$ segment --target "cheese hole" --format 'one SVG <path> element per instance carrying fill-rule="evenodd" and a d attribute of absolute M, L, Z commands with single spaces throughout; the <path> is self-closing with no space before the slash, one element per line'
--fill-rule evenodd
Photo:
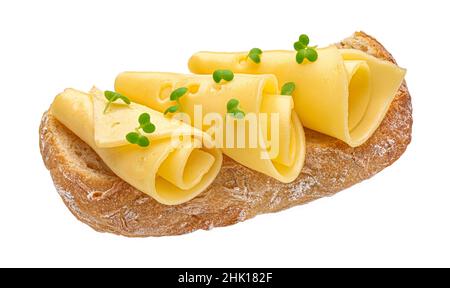
<path fill-rule="evenodd" d="M 216 91 L 220 91 L 222 89 L 222 85 L 214 83 L 212 86 L 211 91 L 212 92 L 214 93 Z"/>
<path fill-rule="evenodd" d="M 247 56 L 241 56 L 238 60 L 238 64 L 241 65 L 246 65 L 247 63 Z"/>
<path fill-rule="evenodd" d="M 189 84 L 187 88 L 188 88 L 189 93 L 194 94 L 198 92 L 200 85 L 197 83 L 192 83 L 194 84 Z"/>
<path fill-rule="evenodd" d="M 158 94 L 159 100 L 164 101 L 169 98 L 172 91 L 173 91 L 173 84 L 168 82 L 161 85 L 159 95 Z"/>

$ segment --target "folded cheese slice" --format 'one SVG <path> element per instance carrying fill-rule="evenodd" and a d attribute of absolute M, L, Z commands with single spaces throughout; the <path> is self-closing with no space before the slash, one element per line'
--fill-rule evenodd
<path fill-rule="evenodd" d="M 318 50 L 318 61 L 311 63 L 305 60 L 303 64 L 296 63 L 296 51 L 264 51 L 261 56 L 261 61 L 258 65 L 247 58 L 247 52 L 233 53 L 198 52 L 189 59 L 189 67 L 192 73 L 207 74 L 213 73 L 217 69 L 229 69 L 237 73 L 268 74 L 275 74 L 281 85 L 287 82 L 293 82 L 297 85 L 294 93 L 295 109 L 305 127 L 312 129 L 337 138 L 354 147 L 363 144 L 375 131 L 382 121 L 398 89 L 402 82 L 406 71 L 390 62 L 378 59 L 359 50 L 347 49 L 338 49 L 333 46 Z"/>
<path fill-rule="evenodd" d="M 116 91 L 130 98 L 131 100 L 159 111 L 164 111 L 170 106 L 174 104 L 170 99 L 171 92 L 180 87 L 188 87 L 188 93 L 180 98 L 183 113 L 187 115 L 194 126 L 210 133 L 226 155 L 245 166 L 270 176 L 282 182 L 288 183 L 294 181 L 299 175 L 304 163 L 305 155 L 305 142 L 304 131 L 296 113 L 293 113 L 293 101 L 291 96 L 279 95 L 277 79 L 272 75 L 236 75 L 232 81 L 219 84 L 215 83 L 210 75 L 189 75 L 170 73 L 136 72 L 125 72 L 117 76 L 115 83 Z M 232 99 L 240 100 L 240 109 L 247 114 L 245 119 L 233 120 L 232 125 L 228 125 L 231 117 L 227 113 L 227 102 Z M 218 115 L 224 121 L 220 124 L 216 121 L 207 122 L 208 116 L 212 114 Z M 244 131 L 245 135 L 243 142 L 239 142 L 238 131 Z M 258 138 L 258 145 L 251 145 L 251 139 Z M 223 129 L 217 131 L 211 128 L 222 124 Z M 256 126 L 249 123 L 255 123 L 255 119 L 260 122 Z M 199 119 L 198 110 L 200 106 L 202 111 Z M 236 127 L 230 131 L 230 126 Z M 232 145 L 228 142 L 237 142 Z"/>
<path fill-rule="evenodd" d="M 162 204 L 170 205 L 181 204 L 195 197 L 207 188 L 213 181 L 220 171 L 222 160 L 222 154 L 220 150 L 215 148 L 209 136 L 202 132 L 179 121 L 166 119 L 161 113 L 134 103 L 130 105 L 114 104 L 104 113 L 106 102 L 103 92 L 95 88 L 89 93 L 85 93 L 72 89 L 67 89 L 56 97 L 49 112 L 63 124 L 91 147 L 114 173 L 134 187 L 149 195 Z M 150 113 L 152 122 L 156 127 L 156 132 L 146 135 L 152 143 L 145 148 L 126 142 L 126 134 L 134 130 L 139 125 L 138 118 L 142 113 Z M 174 141 L 172 135 L 176 131 L 177 135 L 182 135 L 185 141 Z"/>

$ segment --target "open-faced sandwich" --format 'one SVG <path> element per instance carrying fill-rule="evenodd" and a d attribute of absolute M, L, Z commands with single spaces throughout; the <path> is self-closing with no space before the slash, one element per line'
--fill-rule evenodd
<path fill-rule="evenodd" d="M 372 37 L 360 32 L 337 44 L 322 49 L 311 46 L 307 35 L 301 35 L 291 51 L 266 51 L 256 48 L 240 53 L 198 52 L 189 59 L 190 74 L 150 72 L 123 72 L 116 77 L 114 91 L 102 91 L 95 87 L 87 93 L 68 88 L 58 95 L 42 119 L 40 130 L 40 147 L 44 161 L 65 204 L 77 218 L 98 231 L 134 237 L 175 235 L 237 223 L 263 213 L 274 212 L 330 195 L 370 177 L 391 164 L 404 152 L 411 139 L 412 113 L 410 98 L 404 79 L 406 71 L 397 66 L 391 55 Z"/>

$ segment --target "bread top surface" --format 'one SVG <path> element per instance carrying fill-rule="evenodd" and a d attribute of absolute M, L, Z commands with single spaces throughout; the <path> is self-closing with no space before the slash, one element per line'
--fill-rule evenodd
<path fill-rule="evenodd" d="M 64 202 L 77 218 L 98 231 L 118 234 L 131 237 L 159 236 L 185 234 L 196 230 L 229 225 L 254 217 L 259 214 L 273 212 L 331 195 L 356 183 L 369 178 L 394 162 L 405 150 L 411 139 L 412 111 L 409 93 L 404 82 L 381 125 L 367 143 L 357 148 L 351 148 L 341 141 L 310 130 L 306 129 L 306 162 L 300 177 L 292 183 L 285 184 L 247 168 L 225 157 L 222 169 L 214 183 L 198 197 L 186 203 L 175 206 L 165 206 L 127 184 L 112 173 L 91 148 L 50 115 L 44 114 L 40 129 L 40 146 L 43 159 L 53 178 L 56 187 Z M 356 48 L 380 58 L 396 63 L 387 50 L 373 38 L 361 31 L 337 44 L 341 48 Z"/>

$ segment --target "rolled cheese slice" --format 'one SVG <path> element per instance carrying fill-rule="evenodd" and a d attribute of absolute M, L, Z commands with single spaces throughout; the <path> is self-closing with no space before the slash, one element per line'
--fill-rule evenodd
<path fill-rule="evenodd" d="M 104 113 L 106 102 L 103 92 L 95 88 L 89 93 L 85 93 L 71 89 L 67 89 L 56 97 L 49 112 L 63 124 L 91 147 L 114 173 L 134 187 L 149 195 L 162 204 L 171 205 L 181 204 L 197 196 L 209 186 L 220 171 L 222 160 L 222 154 L 220 150 L 213 147 L 211 139 L 203 132 L 178 121 L 166 119 L 161 113 L 138 104 L 125 105 L 120 103 L 114 104 Z M 142 113 L 150 113 L 151 121 L 156 127 L 156 131 L 151 134 L 145 134 L 151 142 L 149 146 L 145 148 L 126 142 L 126 134 L 133 131 L 139 126 L 138 119 Z M 173 141 L 172 136 L 174 131 L 183 136 L 186 141 Z"/>
<path fill-rule="evenodd" d="M 406 71 L 390 62 L 378 59 L 359 50 L 347 49 L 338 49 L 333 46 L 318 50 L 318 61 L 311 63 L 305 60 L 303 64 L 296 63 L 296 51 L 264 51 L 261 56 L 261 61 L 258 65 L 247 58 L 247 52 L 233 53 L 198 52 L 189 59 L 189 67 L 192 73 L 207 74 L 213 73 L 217 69 L 229 69 L 237 73 L 266 74 L 274 74 L 282 85 L 287 82 L 293 82 L 297 85 L 294 93 L 295 109 L 305 127 L 312 129 L 337 138 L 354 147 L 361 145 L 374 133 L 384 117 L 397 91 L 403 80 Z"/>
<path fill-rule="evenodd" d="M 188 87 L 188 93 L 180 98 L 183 113 L 187 115 L 192 125 L 207 132 L 213 136 L 217 147 L 221 147 L 224 154 L 247 167 L 270 176 L 282 182 L 287 183 L 294 181 L 299 175 L 304 163 L 305 155 L 305 140 L 303 128 L 296 114 L 293 110 L 293 101 L 291 96 L 279 95 L 277 79 L 272 75 L 235 75 L 233 81 L 216 84 L 210 75 L 189 75 L 170 73 L 136 72 L 125 72 L 117 76 L 115 83 L 116 91 L 128 97 L 134 101 L 159 111 L 164 111 L 175 103 L 169 99 L 171 92 L 180 87 Z M 227 102 L 232 99 L 237 99 L 240 103 L 239 108 L 246 113 L 246 118 L 239 120 L 231 120 L 227 112 Z M 216 121 L 208 122 L 208 118 L 211 114 L 220 116 Z M 252 146 L 249 139 L 258 138 L 258 144 Z M 264 119 L 257 126 L 249 124 L 255 123 L 255 119 Z M 224 128 L 217 132 L 211 128 L 220 125 Z M 238 137 L 238 131 L 244 131 L 245 137 Z M 230 131 L 230 120 L 235 129 Z M 222 124 L 218 124 L 220 119 L 224 119 Z M 237 139 L 246 138 L 241 142 Z M 197 111 L 201 107 L 201 113 Z"/>

